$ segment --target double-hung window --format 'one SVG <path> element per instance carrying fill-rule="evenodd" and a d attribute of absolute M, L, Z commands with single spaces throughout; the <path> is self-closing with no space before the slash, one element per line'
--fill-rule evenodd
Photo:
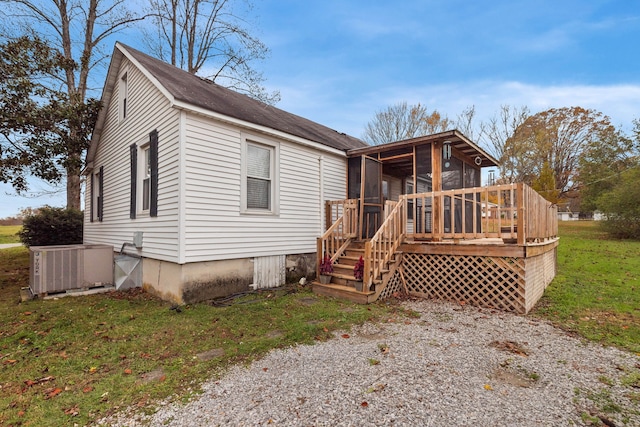
<path fill-rule="evenodd" d="M 91 175 L 91 207 L 90 218 L 91 222 L 96 221 L 103 221 L 103 181 L 104 168 L 101 166 L 97 171 L 93 171 Z"/>
<path fill-rule="evenodd" d="M 278 145 L 248 140 L 244 140 L 243 149 L 243 162 L 242 209 L 243 213 L 277 214 L 278 210 L 278 182 L 277 178 L 278 158 Z"/>
<path fill-rule="evenodd" d="M 148 211 L 150 206 L 150 194 L 151 174 L 150 151 L 150 147 L 147 145 L 141 149 L 142 153 L 141 160 L 142 158 L 142 164 L 140 165 L 142 184 L 142 199 L 141 203 L 143 211 Z"/>
<path fill-rule="evenodd" d="M 138 213 L 145 213 L 152 217 L 158 216 L 158 132 L 155 130 L 149 134 L 149 143 L 142 145 L 132 144 L 130 147 L 131 196 L 130 201 L 130 218 L 135 219 Z"/>

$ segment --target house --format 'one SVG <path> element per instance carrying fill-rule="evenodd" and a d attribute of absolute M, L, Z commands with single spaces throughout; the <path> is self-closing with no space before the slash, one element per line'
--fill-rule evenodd
<path fill-rule="evenodd" d="M 201 79 L 117 42 L 102 97 L 103 104 L 87 155 L 84 238 L 85 244 L 105 244 L 140 260 L 142 286 L 168 299 L 183 304 L 256 288 L 273 287 L 302 276 L 318 275 L 322 256 L 329 255 L 334 266 L 329 283 L 312 282 L 315 293 L 368 303 L 402 291 L 418 296 L 445 299 L 527 313 L 556 274 L 557 208 L 525 184 L 480 186 L 481 167 L 496 167 L 497 161 L 457 130 L 371 147 L 357 139 Z M 361 257 L 363 265 L 361 278 L 353 272 Z"/>
<path fill-rule="evenodd" d="M 85 203 L 84 244 L 111 244 L 115 250 L 141 258 L 142 285 L 166 299 L 181 303 L 203 300 L 246 290 L 250 287 L 271 287 L 284 283 L 288 273 L 290 280 L 315 273 L 316 238 L 324 232 L 324 200 L 346 198 L 346 150 L 367 146 L 362 141 L 255 100 L 190 74 L 118 42 L 110 64 L 102 97 L 103 108 L 100 112 L 87 155 Z"/>

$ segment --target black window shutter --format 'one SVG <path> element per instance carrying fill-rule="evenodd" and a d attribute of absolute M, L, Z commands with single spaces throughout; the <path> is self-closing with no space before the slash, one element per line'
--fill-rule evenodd
<path fill-rule="evenodd" d="M 135 143 L 130 146 L 130 170 L 131 174 L 130 197 L 130 218 L 135 220 L 136 216 L 136 203 L 137 169 L 137 147 Z"/>
<path fill-rule="evenodd" d="M 99 179 L 98 184 L 98 198 L 97 202 L 98 204 L 97 208 L 98 218 L 99 221 L 103 221 L 103 206 L 104 192 L 103 194 L 104 173 L 103 166 L 101 166 L 100 169 L 98 179 Z"/>
<path fill-rule="evenodd" d="M 157 217 L 158 201 L 158 133 L 156 129 L 149 134 L 150 142 L 149 155 L 151 174 L 150 211 L 150 217 Z"/>
<path fill-rule="evenodd" d="M 95 210 L 94 202 L 94 198 L 95 194 L 94 193 L 95 189 L 94 182 L 94 175 L 92 170 L 90 180 L 90 222 L 94 222 L 94 208 Z"/>

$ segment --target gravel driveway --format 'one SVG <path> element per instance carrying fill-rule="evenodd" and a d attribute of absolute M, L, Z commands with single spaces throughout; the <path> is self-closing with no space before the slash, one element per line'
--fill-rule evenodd
<path fill-rule="evenodd" d="M 341 332 L 332 341 L 275 351 L 248 367 L 234 367 L 222 379 L 204 384 L 204 393 L 188 404 L 164 403 L 155 415 L 114 418 L 104 421 L 110 425 L 229 426 L 548 426 L 597 425 L 602 422 L 617 426 L 640 426 L 640 375 L 640 356 L 582 341 L 546 323 L 530 317 L 436 301 L 412 301 L 403 304 L 419 313 L 421 317 L 396 323 L 364 324 L 347 333 Z"/>

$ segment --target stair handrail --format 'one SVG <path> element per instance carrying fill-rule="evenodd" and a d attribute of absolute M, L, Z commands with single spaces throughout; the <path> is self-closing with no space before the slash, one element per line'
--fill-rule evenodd
<path fill-rule="evenodd" d="M 333 264 L 339 258 L 348 246 L 355 234 L 354 227 L 357 227 L 357 200 L 348 199 L 341 202 L 343 211 L 341 216 L 338 217 L 325 232 L 322 236 L 317 238 L 316 273 L 318 277 L 320 273 L 320 264 L 326 253 L 330 256 Z"/>
<path fill-rule="evenodd" d="M 373 282 L 381 276 L 382 269 L 390 262 L 391 258 L 395 253 L 404 240 L 406 233 L 405 221 L 406 219 L 406 196 L 401 196 L 398 202 L 373 237 L 369 241 L 365 243 L 365 261 L 363 283 L 363 292 L 368 292 Z"/>

